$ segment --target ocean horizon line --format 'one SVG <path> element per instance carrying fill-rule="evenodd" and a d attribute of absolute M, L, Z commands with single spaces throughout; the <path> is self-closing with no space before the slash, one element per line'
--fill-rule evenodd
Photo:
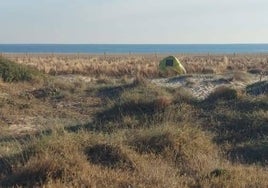
<path fill-rule="evenodd" d="M 114 54 L 121 53 L 125 54 L 129 53 L 138 54 L 146 53 L 144 54 L 153 53 L 268 53 L 268 44 L 265 43 L 261 44 L 0 44 L 0 52 L 5 53 L 86 53 L 101 54 L 105 53 L 110 54 Z"/>
<path fill-rule="evenodd" d="M 235 43 L 0 43 L 0 45 L 268 45 L 268 42 L 258 43 L 237 43 L 233 42 Z"/>

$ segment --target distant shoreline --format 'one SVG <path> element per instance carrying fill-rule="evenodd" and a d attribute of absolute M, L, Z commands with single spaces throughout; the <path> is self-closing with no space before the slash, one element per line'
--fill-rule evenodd
<path fill-rule="evenodd" d="M 124 53 L 107 53 L 103 54 L 97 53 L 12 53 L 0 52 L 0 56 L 5 57 L 28 57 L 26 56 L 33 57 L 48 57 L 52 56 L 59 57 L 75 57 L 79 58 L 92 56 L 95 57 L 137 57 L 141 56 L 148 57 L 156 56 L 159 57 L 163 57 L 171 55 L 176 56 L 184 56 L 203 57 L 210 56 L 214 57 L 219 56 L 252 56 L 257 57 L 264 56 L 268 56 L 268 52 L 262 53 L 132 53 L 128 54 Z"/>
<path fill-rule="evenodd" d="M 268 53 L 268 44 L 139 44 L 77 44 L 0 44 L 0 53 L 21 53 L 54 54 L 81 54 L 112 55 L 116 55 L 127 54 L 125 55 L 138 54 L 175 54 L 247 54 L 264 53 Z"/>

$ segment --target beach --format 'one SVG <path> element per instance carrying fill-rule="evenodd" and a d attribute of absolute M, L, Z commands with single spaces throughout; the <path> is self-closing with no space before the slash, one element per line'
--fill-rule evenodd
<path fill-rule="evenodd" d="M 142 76 L 158 86 L 179 88 L 183 87 L 190 91 L 193 95 L 199 99 L 205 99 L 213 90 L 219 86 L 225 86 L 243 89 L 248 85 L 260 81 L 267 80 L 268 74 L 268 54 L 182 54 L 174 54 L 180 61 L 187 70 L 188 76 L 181 79 L 177 79 L 161 78 L 158 67 L 160 60 L 167 56 L 167 54 L 102 54 L 81 54 L 4 54 L 3 56 L 22 64 L 28 65 L 48 74 L 60 76 L 64 79 L 72 79 L 76 75 L 88 82 L 100 79 L 119 79 L 126 78 L 130 79 L 138 75 Z M 175 74 L 168 77 L 175 77 Z"/>
<path fill-rule="evenodd" d="M 268 10 L 268 1 L 261 0 L 247 1 L 214 1 L 210 0 L 190 1 L 167 0 L 163 1 L 124 0 L 60 1 L 47 0 L 7 1 L 2 0 L 0 5 L 0 187 L 22 187 L 59 188 L 63 187 L 102 188 L 268 188 Z"/>
<path fill-rule="evenodd" d="M 67 185 L 78 187 L 163 187 L 208 187 L 212 185 L 219 187 L 240 187 L 244 185 L 251 187 L 267 187 L 267 125 L 268 59 L 268 54 L 171 54 L 177 57 L 186 70 L 186 74 L 180 75 L 170 72 L 164 75 L 159 69 L 159 61 L 170 54 L 16 54 L 2 53 L 0 60 L 0 187 L 27 186 L 63 187 Z"/>

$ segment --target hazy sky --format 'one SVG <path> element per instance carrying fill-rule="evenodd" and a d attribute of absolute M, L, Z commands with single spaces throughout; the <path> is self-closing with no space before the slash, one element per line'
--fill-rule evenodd
<path fill-rule="evenodd" d="M 178 44 L 185 43 L 268 43 L 268 0 L 158 0 L 0 0 L 0 43 L 107 43 L 174 43 Z"/>

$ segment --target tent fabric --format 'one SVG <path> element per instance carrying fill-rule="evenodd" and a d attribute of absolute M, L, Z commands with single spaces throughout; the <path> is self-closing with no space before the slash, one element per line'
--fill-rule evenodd
<path fill-rule="evenodd" d="M 169 56 L 160 61 L 159 67 L 161 72 L 163 73 L 168 72 L 171 70 L 177 73 L 178 74 L 186 74 L 186 70 L 185 69 L 178 59 L 176 57 L 172 56 Z"/>

